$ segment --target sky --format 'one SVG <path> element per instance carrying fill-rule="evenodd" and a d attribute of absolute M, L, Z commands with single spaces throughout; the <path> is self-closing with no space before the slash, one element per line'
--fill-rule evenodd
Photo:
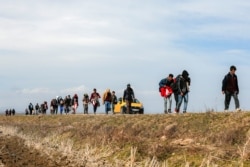
<path fill-rule="evenodd" d="M 250 1 L 242 0 L 185 0 L 157 0 L 153 1 L 145 0 L 76 0 L 72 1 L 60 0 L 45 0 L 41 1 L 25 0 L 0 0 L 0 112 L 4 112 L 6 109 L 13 108 L 18 112 L 23 112 L 30 102 L 34 104 L 49 101 L 57 96 L 62 96 L 78 94 L 80 102 L 78 113 L 83 112 L 81 99 L 84 93 L 91 94 L 94 87 L 102 95 L 107 88 L 115 91 L 117 96 L 121 97 L 126 86 L 129 82 L 134 90 L 135 95 L 144 105 L 145 114 L 163 114 L 163 100 L 158 91 L 158 83 L 170 73 L 176 76 L 186 69 L 189 73 L 191 80 L 188 108 L 188 112 L 224 111 L 224 96 L 221 92 L 222 79 L 229 71 L 231 65 L 236 65 L 240 92 L 239 97 L 241 109 L 246 111 L 250 109 L 249 103 L 250 95 L 250 80 L 247 76 L 250 69 L 249 57 L 250 53 Z M 235 105 L 232 98 L 229 110 L 234 110 Z M 105 113 L 103 104 L 96 113 Z M 89 106 L 89 112 L 93 113 L 92 106 Z M 174 99 L 172 105 L 172 111 L 175 106 Z"/>

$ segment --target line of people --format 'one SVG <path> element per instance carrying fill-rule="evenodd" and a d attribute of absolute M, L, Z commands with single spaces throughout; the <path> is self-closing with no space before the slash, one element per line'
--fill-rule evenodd
<path fill-rule="evenodd" d="M 78 95 L 76 94 L 72 97 L 72 99 L 70 95 L 65 96 L 65 99 L 60 96 L 58 96 L 50 101 L 50 106 L 48 107 L 47 101 L 45 101 L 40 105 L 37 103 L 34 107 L 32 103 L 29 104 L 25 111 L 25 114 L 28 115 L 47 114 L 46 113 L 49 107 L 50 111 L 51 116 L 52 115 L 57 114 L 68 114 L 70 113 L 75 115 L 79 106 Z M 83 94 L 82 102 L 83 104 L 83 113 L 88 115 L 89 111 L 89 105 L 92 104 L 93 108 L 93 113 L 96 114 L 98 106 L 99 108 L 100 106 L 100 100 L 101 96 L 97 91 L 94 87 L 93 91 L 90 96 L 86 93 Z M 117 103 L 117 98 L 114 91 L 111 92 L 109 88 L 103 93 L 102 104 L 105 105 L 105 112 L 107 115 L 109 111 L 113 111 L 111 112 L 114 113 L 114 108 Z"/>
<path fill-rule="evenodd" d="M 9 116 L 13 115 L 14 117 L 15 113 L 15 109 L 6 109 L 5 111 L 5 115 L 8 116 Z"/>

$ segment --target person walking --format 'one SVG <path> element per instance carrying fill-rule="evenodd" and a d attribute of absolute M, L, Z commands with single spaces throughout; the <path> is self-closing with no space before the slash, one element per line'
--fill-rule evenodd
<path fill-rule="evenodd" d="M 78 95 L 76 94 L 72 97 L 71 101 L 73 101 L 71 103 L 73 112 L 72 113 L 72 114 L 76 114 L 77 109 L 79 104 L 78 103 Z"/>
<path fill-rule="evenodd" d="M 110 91 L 110 89 L 106 89 L 106 90 L 103 95 L 102 100 L 102 101 L 105 106 L 105 112 L 107 115 L 110 110 L 111 112 L 111 105 L 112 99 L 112 95 Z"/>
<path fill-rule="evenodd" d="M 225 76 L 223 80 L 222 81 L 222 94 L 225 94 L 225 99 L 224 103 L 225 107 L 224 110 L 227 111 L 228 111 L 231 99 L 231 97 L 233 97 L 235 102 L 235 107 L 236 111 L 241 111 L 240 107 L 239 98 L 238 100 L 239 89 L 237 75 L 235 74 L 236 70 L 236 68 L 233 64 L 230 68 L 230 71 Z"/>
<path fill-rule="evenodd" d="M 134 92 L 133 89 L 132 89 L 130 84 L 127 84 L 127 87 L 124 91 L 123 96 L 123 100 L 125 100 L 126 104 L 126 110 L 127 108 L 126 112 L 128 115 L 131 111 L 131 104 L 135 98 Z"/>
<path fill-rule="evenodd" d="M 88 114 L 88 105 L 90 102 L 89 97 L 87 93 L 86 92 L 83 96 L 82 103 L 83 101 L 83 108 L 84 114 Z"/>
<path fill-rule="evenodd" d="M 188 98 L 188 94 L 190 90 L 190 86 L 191 80 L 189 76 L 189 73 L 185 70 L 183 70 L 182 74 L 178 75 L 175 80 L 176 80 L 175 83 L 177 89 L 174 90 L 174 92 L 176 104 L 175 112 L 178 113 L 179 113 L 180 108 L 183 100 L 184 100 L 183 113 L 185 113 L 187 112 Z"/>
<path fill-rule="evenodd" d="M 94 115 L 95 113 L 96 115 L 97 107 L 101 106 L 100 105 L 99 98 L 101 98 L 101 97 L 97 91 L 96 88 L 94 88 L 92 94 L 91 92 L 90 100 L 93 106 Z"/>
<path fill-rule="evenodd" d="M 112 112 L 114 115 L 114 110 L 115 106 L 117 103 L 117 96 L 115 95 L 115 91 L 112 91 L 112 97 L 111 106 Z"/>
<path fill-rule="evenodd" d="M 169 74 L 168 77 L 162 79 L 159 83 L 159 90 L 164 101 L 164 112 L 165 114 L 170 113 L 171 113 L 172 97 L 172 90 L 171 85 L 172 85 L 174 81 L 173 76 L 174 78 L 173 74 Z"/>

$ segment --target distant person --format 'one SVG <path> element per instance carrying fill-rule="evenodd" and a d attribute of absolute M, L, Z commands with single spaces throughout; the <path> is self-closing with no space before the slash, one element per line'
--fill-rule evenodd
<path fill-rule="evenodd" d="M 178 75 L 175 79 L 176 80 L 174 84 L 175 86 L 176 84 L 176 89 L 173 89 L 175 97 L 176 105 L 175 112 L 178 113 L 179 113 L 182 102 L 184 99 L 183 113 L 185 113 L 187 112 L 188 98 L 188 94 L 190 90 L 190 86 L 191 80 L 189 77 L 189 73 L 185 70 L 183 70 L 182 74 Z"/>
<path fill-rule="evenodd" d="M 60 95 L 57 99 L 57 100 L 59 107 L 59 111 L 62 116 L 64 109 L 64 100 Z"/>
<path fill-rule="evenodd" d="M 76 111 L 78 107 L 78 96 L 76 93 L 72 98 L 72 108 L 73 110 L 72 114 L 76 114 Z"/>
<path fill-rule="evenodd" d="M 83 108 L 84 114 L 88 114 L 88 106 L 90 102 L 90 101 L 89 97 L 87 93 L 86 92 L 83 96 L 82 103 L 83 101 Z"/>
<path fill-rule="evenodd" d="M 35 108 L 35 114 L 37 115 L 39 112 L 39 108 L 40 108 L 38 103 L 36 103 Z"/>
<path fill-rule="evenodd" d="M 114 110 L 115 106 L 117 103 L 117 96 L 115 95 L 115 91 L 112 91 L 112 97 L 111 106 L 112 112 L 114 115 Z"/>
<path fill-rule="evenodd" d="M 222 82 L 222 94 L 225 94 L 225 99 L 224 103 L 225 107 L 225 111 L 228 111 L 231 99 L 232 96 L 234 98 L 236 111 L 241 111 L 238 97 L 239 91 L 237 75 L 235 74 L 236 70 L 236 68 L 233 64 L 230 68 L 230 71 L 225 76 Z"/>
<path fill-rule="evenodd" d="M 169 74 L 167 77 L 162 79 L 159 83 L 159 90 L 164 101 L 164 112 L 165 114 L 170 113 L 171 113 L 172 97 L 172 90 L 171 85 L 172 85 L 174 81 L 173 77 L 175 76 L 173 74 Z"/>
<path fill-rule="evenodd" d="M 5 114 L 7 116 L 9 116 L 9 111 L 10 110 L 6 109 Z"/>
<path fill-rule="evenodd" d="M 14 117 L 15 113 L 16 113 L 14 107 L 11 112 L 11 113 Z"/>
<path fill-rule="evenodd" d="M 70 95 L 66 96 L 65 95 L 64 104 L 64 109 L 66 114 L 68 114 L 70 112 L 70 108 L 72 104 L 71 103 L 71 99 Z"/>
<path fill-rule="evenodd" d="M 127 108 L 126 112 L 128 115 L 131 111 L 131 104 L 135 98 L 134 92 L 133 89 L 132 89 L 130 84 L 127 84 L 127 87 L 124 91 L 123 96 L 123 100 L 125 100 Z"/>
<path fill-rule="evenodd" d="M 110 91 L 110 89 L 105 89 L 107 90 L 103 93 L 102 100 L 102 101 L 105 106 L 105 112 L 107 115 L 110 110 L 111 112 L 111 105 L 112 99 L 112 95 Z"/>
<path fill-rule="evenodd" d="M 30 103 L 28 107 L 29 109 L 29 115 L 32 115 L 33 111 L 34 108 L 32 103 Z"/>
<path fill-rule="evenodd" d="M 100 94 L 97 92 L 96 88 L 94 88 L 92 94 L 91 92 L 90 100 L 93 106 L 94 115 L 95 113 L 96 115 L 97 107 L 101 106 L 100 105 L 99 98 L 101 98 Z"/>

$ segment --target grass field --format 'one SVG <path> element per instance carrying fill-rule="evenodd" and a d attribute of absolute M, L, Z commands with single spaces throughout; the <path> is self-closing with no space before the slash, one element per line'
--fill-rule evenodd
<path fill-rule="evenodd" d="M 226 166 L 237 166 L 241 167 L 250 165 L 250 112 L 207 112 L 205 113 L 170 114 L 132 115 L 50 115 L 26 116 L 0 116 L 0 125 L 1 137 L 17 137 L 23 140 L 26 147 L 30 149 L 34 149 L 50 157 L 50 160 L 57 162 L 58 166 L 68 164 L 65 166 L 87 166 L 91 167 L 98 166 L 124 166 L 135 167 L 140 166 L 151 167 L 184 166 L 182 167 L 196 166 L 203 167 Z M 8 164 L 4 161 L 3 152 L 0 152 L 0 158 L 3 164 Z M 54 166 L 52 162 L 51 166 Z"/>

